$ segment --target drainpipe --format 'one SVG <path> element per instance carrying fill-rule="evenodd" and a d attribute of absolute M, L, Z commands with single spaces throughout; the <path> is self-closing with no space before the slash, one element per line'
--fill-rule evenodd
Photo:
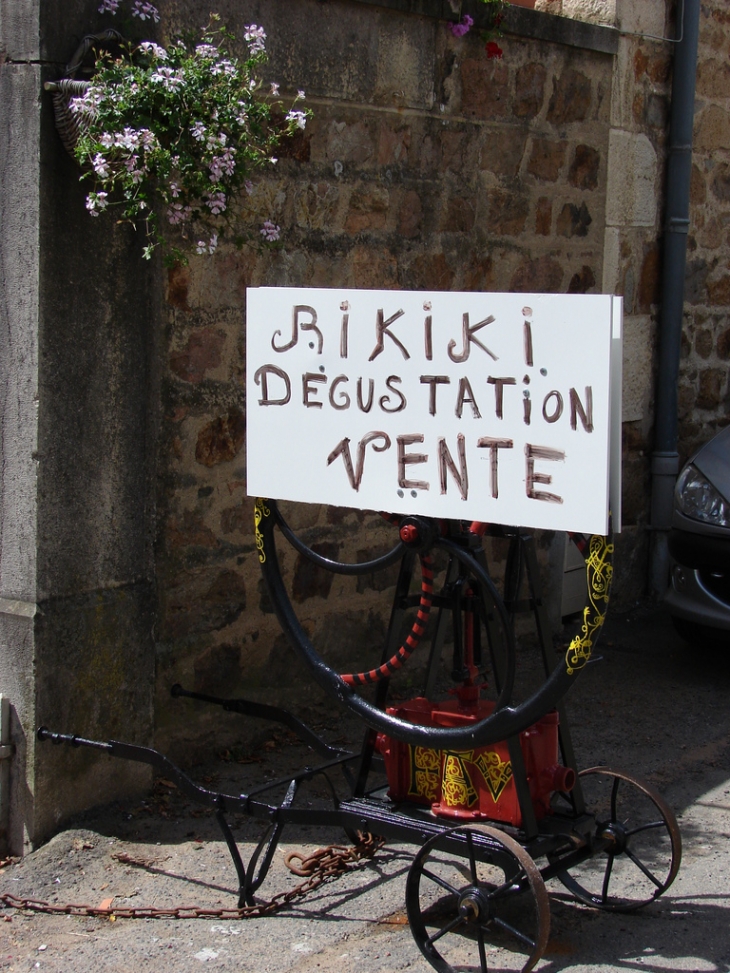
<path fill-rule="evenodd" d="M 695 86 L 699 26 L 700 0 L 685 0 L 679 4 L 683 15 L 679 42 L 675 51 L 673 70 L 669 152 L 667 169 L 665 230 L 663 244 L 663 274 L 659 322 L 658 366 L 655 402 L 655 436 L 651 464 L 652 482 L 650 528 L 652 538 L 650 572 L 651 593 L 660 598 L 666 590 L 669 574 L 668 534 L 672 519 L 674 486 L 679 469 L 677 392 L 683 315 L 687 235 L 689 227 L 689 207 Z"/>

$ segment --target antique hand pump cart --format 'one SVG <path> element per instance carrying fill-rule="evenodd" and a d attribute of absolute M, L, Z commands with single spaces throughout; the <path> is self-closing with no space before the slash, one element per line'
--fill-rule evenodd
<path fill-rule="evenodd" d="M 670 886 L 680 865 L 681 842 L 674 814 L 652 787 L 607 766 L 578 770 L 563 704 L 567 691 L 590 660 L 610 601 L 613 544 L 610 532 L 570 535 L 585 560 L 587 596 L 578 634 L 556 653 L 550 633 L 533 531 L 420 513 L 385 516 L 393 533 L 391 550 L 370 560 L 339 561 L 318 552 L 314 534 L 292 530 L 277 500 L 258 498 L 255 505 L 256 546 L 261 567 L 280 625 L 314 680 L 335 701 L 365 724 L 363 746 L 349 752 L 328 744 L 286 710 L 241 699 L 219 699 L 173 686 L 173 695 L 217 704 L 229 711 L 283 723 L 323 759 L 319 765 L 233 796 L 198 786 L 157 751 L 118 742 L 101 743 L 40 729 L 39 738 L 102 749 L 114 756 L 149 763 L 175 782 L 189 797 L 214 809 L 239 877 L 239 906 L 254 904 L 287 824 L 344 828 L 349 836 L 365 833 L 417 846 L 405 889 L 407 916 L 414 939 L 428 962 L 441 973 L 473 967 L 486 973 L 490 949 L 502 948 L 521 953 L 522 970 L 532 969 L 548 946 L 550 919 L 545 880 L 556 879 L 579 901 L 604 910 L 631 911 L 652 902 Z M 316 647 L 295 610 L 282 560 L 286 546 L 318 570 L 344 576 L 368 576 L 397 569 L 389 626 L 379 661 L 368 671 L 338 672 L 325 661 L 327 646 Z M 244 865 L 227 818 L 233 812 L 263 819 L 267 826 L 249 862 Z M 417 650 L 423 658 L 418 673 L 424 684 L 408 698 L 388 698 L 391 678 Z M 322 336 L 311 304 L 296 298 L 293 337 L 285 347 L 278 329 L 270 342 L 275 353 L 290 350 L 297 342 L 297 315 L 303 306 L 310 314 L 300 326 L 319 338 L 308 346 L 315 356 L 322 353 Z M 328 810 L 297 805 L 301 786 L 316 777 L 329 782 L 333 802 Z M 516 619 L 531 615 L 536 634 L 527 653 L 515 637 Z M 506 550 L 506 567 L 498 587 L 488 555 L 495 541 Z M 362 438 L 357 471 L 352 461 L 346 471 L 355 494 L 360 490 L 368 434 Z M 451 689 L 442 689 L 442 662 L 448 647 Z M 305 369 L 304 408 L 318 372 Z M 344 438 L 326 461 L 351 457 Z M 379 339 L 393 338 L 381 309 Z M 475 338 L 465 313 L 465 352 Z M 426 461 L 401 450 L 400 456 L 413 464 Z M 532 348 L 525 345 L 525 358 L 531 367 Z M 449 469 L 457 480 L 459 468 L 452 460 Z"/>

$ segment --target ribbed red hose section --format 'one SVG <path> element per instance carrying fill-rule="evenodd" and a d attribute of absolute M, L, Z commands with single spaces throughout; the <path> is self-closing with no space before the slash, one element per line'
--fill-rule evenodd
<path fill-rule="evenodd" d="M 341 674 L 340 678 L 349 685 L 354 686 L 374 683 L 390 676 L 405 663 L 417 646 L 425 631 L 433 598 L 433 561 L 430 555 L 420 555 L 421 571 L 421 594 L 418 612 L 408 636 L 394 655 L 380 667 L 365 672 L 346 674 Z"/>

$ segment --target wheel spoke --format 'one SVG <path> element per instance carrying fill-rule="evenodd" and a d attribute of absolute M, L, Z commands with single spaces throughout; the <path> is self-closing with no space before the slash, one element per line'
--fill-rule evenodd
<path fill-rule="evenodd" d="M 494 924 L 512 935 L 532 949 L 535 947 L 535 941 L 509 923 L 499 917 L 495 917 L 490 921 Z"/>
<path fill-rule="evenodd" d="M 564 886 L 580 901 L 610 911 L 634 911 L 653 902 L 669 887 L 675 878 L 681 861 L 681 836 L 675 816 L 660 794 L 650 785 L 623 772 L 606 767 L 594 767 L 581 772 L 587 809 L 594 801 L 598 809 L 594 817 L 595 835 L 603 849 L 601 856 L 594 860 L 597 850 L 556 874 Z M 562 852 L 560 848 L 547 855 L 551 867 L 560 869 Z"/>
<path fill-rule="evenodd" d="M 464 922 L 462 915 L 458 915 L 432 936 L 427 938 L 428 943 L 432 945 L 434 943 L 442 937 L 455 929 Z"/>
<path fill-rule="evenodd" d="M 519 891 L 524 891 L 522 881 L 526 877 L 523 871 L 520 871 L 514 876 L 510 878 L 501 885 L 489 891 L 489 898 L 498 898 L 513 889 L 517 884 Z"/>
<path fill-rule="evenodd" d="M 617 813 L 616 809 L 617 805 L 617 798 L 618 790 L 621 779 L 618 776 L 614 777 L 611 793 L 611 822 L 617 822 Z"/>
<path fill-rule="evenodd" d="M 424 868 L 421 873 L 433 881 L 433 882 L 452 894 L 458 898 L 459 890 L 455 888 L 444 879 L 443 879 L 438 875 L 425 868 Z"/>
<path fill-rule="evenodd" d="M 455 973 L 464 961 L 474 973 L 488 973 L 494 966 L 490 961 L 490 948 L 511 950 L 525 955 L 523 970 L 532 970 L 547 946 L 550 924 L 549 901 L 539 869 L 526 850 L 512 837 L 482 823 L 455 827 L 448 834 L 460 839 L 458 844 L 450 840 L 445 848 L 443 836 L 434 836 L 424 845 L 411 866 L 406 885 L 406 905 L 411 931 L 418 946 L 428 962 L 441 973 Z M 431 887 L 424 895 L 424 884 L 429 880 L 454 895 L 451 883 L 459 884 L 459 878 L 449 874 L 449 882 L 438 873 L 448 865 L 464 874 L 455 899 L 434 901 L 429 912 L 429 904 L 436 893 Z M 483 864 L 492 875 L 482 876 L 494 879 L 494 885 L 484 881 L 473 881 Z M 469 961 L 459 959 L 456 968 L 451 957 L 462 954 L 465 949 L 472 953 Z M 484 837 L 489 843 L 483 848 Z M 479 856 L 483 850 L 485 861 Z"/>
<path fill-rule="evenodd" d="M 605 904 L 608 900 L 608 892 L 611 875 L 613 867 L 614 855 L 609 853 L 602 887 L 601 900 Z"/>
<path fill-rule="evenodd" d="M 626 837 L 630 837 L 643 832 L 660 828 L 666 828 L 666 823 L 663 819 L 657 821 L 651 822 L 626 831 Z"/>
<path fill-rule="evenodd" d="M 471 874 L 471 878 L 474 885 L 478 885 L 478 878 L 472 833 L 469 830 L 466 835 L 468 849 Z"/>
<path fill-rule="evenodd" d="M 624 851 L 629 858 L 656 887 L 657 889 L 662 890 L 664 887 L 664 883 L 657 879 L 649 869 L 641 862 L 639 858 L 632 853 L 627 847 Z"/>
<path fill-rule="evenodd" d="M 487 959 L 483 933 L 481 926 L 477 931 L 477 936 L 481 973 L 488 973 Z"/>

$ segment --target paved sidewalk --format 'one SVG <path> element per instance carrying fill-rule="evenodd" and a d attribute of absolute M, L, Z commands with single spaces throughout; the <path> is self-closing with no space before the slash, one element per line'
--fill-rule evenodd
<path fill-rule="evenodd" d="M 568 901 L 559 882 L 550 882 L 552 926 L 549 948 L 536 968 L 543 973 L 617 971 L 728 973 L 730 963 L 730 656 L 684 647 L 663 615 L 639 611 L 627 616 L 612 616 L 598 650 L 602 660 L 588 666 L 567 702 L 580 767 L 607 764 L 654 783 L 677 813 L 685 845 L 678 879 L 663 897 L 635 915 L 608 914 Z M 0 970 L 57 973 L 118 973 L 148 969 L 178 973 L 201 970 L 270 973 L 329 971 L 360 973 L 405 970 L 427 973 L 431 968 L 417 950 L 404 915 L 404 885 L 414 848 L 388 845 L 371 860 L 270 917 L 242 919 L 119 919 L 55 916 L 0 910 Z M 186 801 L 163 779 L 146 802 L 107 807 L 85 817 L 25 860 L 0 870 L 0 892 L 58 902 L 82 902 L 98 906 L 113 897 L 114 906 L 235 906 L 236 879 L 214 817 Z M 223 790 L 249 789 L 251 780 L 284 775 L 312 761 L 307 751 L 278 732 L 254 763 L 218 762 L 195 773 Z M 345 842 L 341 831 L 290 829 L 280 852 Z M 301 879 L 289 874 L 278 851 L 262 897 L 293 888 Z M 520 970 L 524 957 L 504 951 L 488 953 L 490 970 Z M 251 849 L 261 825 L 243 817 L 233 822 L 244 852 Z M 324 797 L 313 788 L 312 802 Z"/>

